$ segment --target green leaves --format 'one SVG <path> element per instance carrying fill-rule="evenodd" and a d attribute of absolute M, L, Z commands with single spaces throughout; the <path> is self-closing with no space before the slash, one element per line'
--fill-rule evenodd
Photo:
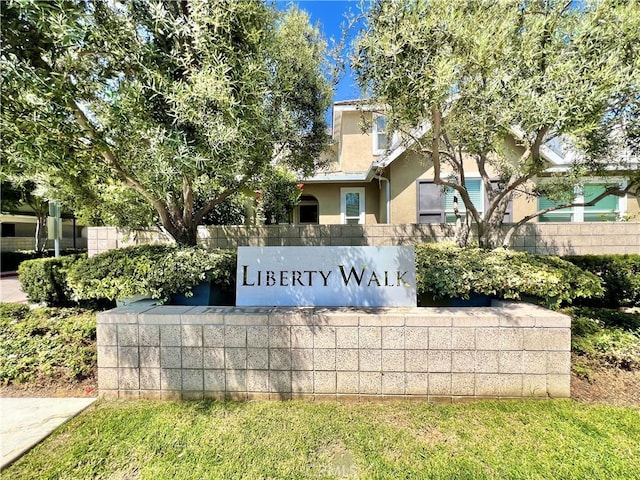
<path fill-rule="evenodd" d="M 40 308 L 30 311 L 28 306 L 3 303 L 0 306 L 0 384 L 18 384 L 28 382 L 46 384 L 53 380 L 68 383 L 89 377 L 94 373 L 97 360 L 96 345 L 96 328 L 95 313 L 76 309 L 58 309 Z"/>
<path fill-rule="evenodd" d="M 488 251 L 477 248 L 460 248 L 446 244 L 421 244 L 416 247 L 417 290 L 419 294 L 427 294 L 436 298 L 468 298 L 472 294 L 481 294 L 504 299 L 521 299 L 525 297 L 535 297 L 548 307 L 559 307 L 563 302 L 570 303 L 577 298 L 600 297 L 604 293 L 598 277 L 582 270 L 571 263 L 552 256 L 539 256 L 502 249 Z"/>
<path fill-rule="evenodd" d="M 273 158 L 297 171 L 312 173 L 326 142 L 324 115 L 332 93 L 323 72 L 325 46 L 316 30 L 309 25 L 308 17 L 297 9 L 283 14 L 259 1 L 194 0 L 189 2 L 128 0 L 120 2 L 62 3 L 10 2 L 3 9 L 2 56 L 0 60 L 3 75 L 2 150 L 11 168 L 26 172 L 47 172 L 55 181 L 50 182 L 58 198 L 81 211 L 84 205 L 110 204 L 112 213 L 101 210 L 99 220 L 134 227 L 152 222 L 161 226 L 180 243 L 194 243 L 197 224 L 230 194 L 252 185 L 271 164 Z M 128 208 L 131 201 L 135 206 L 144 202 L 149 208 Z"/>
<path fill-rule="evenodd" d="M 208 251 L 195 247 L 180 247 L 173 245 L 146 245 L 109 251 L 95 256 L 77 264 L 68 272 L 68 282 L 72 289 L 76 298 L 80 300 L 107 298 L 111 300 L 139 295 L 166 301 L 174 293 L 189 293 L 193 287 L 208 280 L 223 289 L 230 290 L 235 284 L 236 257 L 234 252 L 226 251 Z"/>

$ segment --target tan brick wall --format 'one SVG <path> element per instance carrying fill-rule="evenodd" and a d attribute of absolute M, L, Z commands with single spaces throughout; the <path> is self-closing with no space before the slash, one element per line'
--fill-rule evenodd
<path fill-rule="evenodd" d="M 35 242 L 34 237 L 30 236 L 31 237 L 3 237 L 0 242 L 2 252 L 12 252 L 20 250 L 33 250 Z M 72 238 L 62 238 L 60 241 L 60 248 L 65 249 L 74 248 L 74 243 Z M 82 249 L 87 248 L 88 244 L 87 239 L 78 237 L 76 240 L 75 248 Z M 47 240 L 47 249 L 54 249 L 54 240 Z"/>
<path fill-rule="evenodd" d="M 282 225 L 246 227 L 242 226 L 212 226 L 199 228 L 199 243 L 209 248 L 235 248 L 242 246 L 381 246 L 407 245 L 430 242 L 453 241 L 453 232 L 450 226 L 431 224 L 377 225 Z M 640 254 L 640 222 L 596 222 L 592 223 L 549 223 L 527 224 L 521 227 L 512 240 L 513 249 L 534 253 L 560 255 L 581 254 Z M 138 243 L 157 243 L 166 241 L 164 236 L 157 232 L 145 231 L 127 236 L 119 229 L 108 227 L 90 227 L 88 237 L 89 255 Z"/>
<path fill-rule="evenodd" d="M 529 305 L 499 302 L 492 308 L 444 309 L 302 309 L 210 307 L 132 306 L 98 314 L 98 388 L 101 396 L 115 398 L 198 399 L 324 399 L 415 398 L 433 401 L 453 401 L 470 398 L 570 397 L 570 317 Z"/>

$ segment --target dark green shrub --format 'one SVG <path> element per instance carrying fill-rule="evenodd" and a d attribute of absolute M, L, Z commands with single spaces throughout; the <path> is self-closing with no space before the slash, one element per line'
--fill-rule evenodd
<path fill-rule="evenodd" d="M 235 252 L 222 250 L 209 251 L 201 248 L 170 245 L 144 245 L 105 252 L 78 263 L 69 271 L 69 282 L 77 299 L 107 298 L 112 299 L 143 295 L 166 302 L 173 293 L 189 293 L 192 288 L 203 282 L 208 281 L 223 289 L 231 289 L 235 284 L 236 258 Z"/>
<path fill-rule="evenodd" d="M 640 320 L 640 314 L 632 314 L 604 309 L 595 309 L 573 307 L 562 311 L 572 316 L 572 351 L 606 366 L 628 369 L 635 369 L 640 368 Z"/>
<path fill-rule="evenodd" d="M 72 291 L 67 282 L 67 271 L 73 264 L 79 261 L 87 255 L 84 254 L 52 258 L 48 258 L 29 260 L 22 262 L 18 270 L 19 279 L 23 290 L 31 302 L 38 303 L 45 303 L 51 306 L 59 306 L 66 305 L 72 302 Z"/>
<path fill-rule="evenodd" d="M 626 255 L 597 255 L 567 256 L 563 258 L 583 269 L 597 275 L 602 281 L 605 292 L 602 301 L 595 302 L 586 300 L 578 302 L 581 304 L 595 306 L 606 306 L 610 308 L 629 307 L 640 306 L 640 255 L 636 254 Z"/>
<path fill-rule="evenodd" d="M 97 361 L 96 348 L 96 328 L 95 313 L 75 308 L 40 308 L 30 311 L 28 306 L 9 307 L 2 303 L 2 313 L 0 320 L 0 382 L 4 384 L 32 382 L 46 382 L 51 380 L 76 381 L 89 377 L 94 373 Z"/>
<path fill-rule="evenodd" d="M 566 310 L 574 317 L 597 318 L 599 323 L 606 327 L 613 328 L 617 328 L 636 333 L 640 336 L 640 313 L 628 313 L 615 309 L 576 306 Z"/>
<path fill-rule="evenodd" d="M 527 253 L 501 249 L 488 251 L 477 248 L 467 248 L 463 249 L 447 244 L 421 244 L 416 247 L 417 289 L 419 294 L 431 295 L 435 298 L 468 298 L 472 294 L 481 294 L 504 299 L 520 299 L 524 297 L 535 297 L 547 306 L 556 307 L 563 303 L 570 303 L 576 298 L 602 296 L 602 288 L 597 277 L 558 257 L 532 255 Z"/>

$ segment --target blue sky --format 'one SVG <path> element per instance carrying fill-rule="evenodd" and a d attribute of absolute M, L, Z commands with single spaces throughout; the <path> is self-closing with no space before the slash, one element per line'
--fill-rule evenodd
<path fill-rule="evenodd" d="M 342 33 L 341 28 L 341 24 L 345 22 L 345 18 L 344 14 L 350 9 L 353 13 L 359 13 L 359 2 L 355 0 L 275 0 L 275 5 L 279 8 L 285 9 L 291 4 L 297 4 L 300 9 L 307 11 L 313 24 L 319 24 L 320 29 L 331 46 L 330 38 L 333 37 L 336 41 L 340 40 Z M 336 87 L 333 100 L 336 101 L 361 98 L 360 90 L 352 76 L 349 70 L 342 76 L 341 80 Z M 353 39 L 351 36 L 347 41 L 350 43 Z M 351 35 L 356 34 L 355 28 Z"/>

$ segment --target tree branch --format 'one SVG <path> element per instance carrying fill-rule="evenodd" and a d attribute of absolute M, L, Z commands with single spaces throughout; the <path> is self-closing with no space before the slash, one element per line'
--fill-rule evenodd
<path fill-rule="evenodd" d="M 123 182 L 127 186 L 133 189 L 145 197 L 154 207 L 160 216 L 162 224 L 166 227 L 173 227 L 173 222 L 169 213 L 166 205 L 160 200 L 149 192 L 140 182 L 126 172 L 119 162 L 117 157 L 104 141 L 99 143 L 98 147 L 105 161 L 114 172 Z M 72 111 L 78 123 L 92 140 L 97 140 L 98 135 L 95 129 L 84 112 L 79 106 L 76 101 L 72 99 L 68 101 L 68 106 Z"/>

